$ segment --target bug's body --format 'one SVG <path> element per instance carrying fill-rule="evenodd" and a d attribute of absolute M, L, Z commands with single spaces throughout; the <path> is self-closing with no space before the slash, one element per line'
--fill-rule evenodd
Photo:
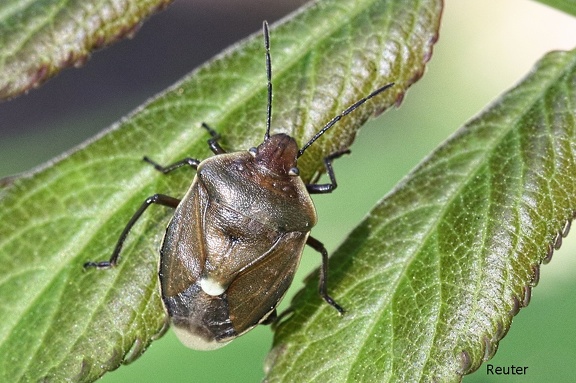
<path fill-rule="evenodd" d="M 265 21 L 264 26 L 268 87 L 268 108 L 264 141 L 257 147 L 247 151 L 228 153 L 219 145 L 217 132 L 203 124 L 213 138 L 208 140 L 209 146 L 216 155 L 201 162 L 193 158 L 187 158 L 165 167 L 146 158 L 159 172 L 168 173 L 186 164 L 198 172 L 182 200 L 161 194 L 156 194 L 146 199 L 124 228 L 109 261 L 85 263 L 85 267 L 108 268 L 116 266 L 123 245 L 132 227 L 151 204 L 158 204 L 176 209 L 168 225 L 160 253 L 159 272 L 162 299 L 176 331 L 183 343 L 192 348 L 206 350 L 220 347 L 260 323 L 270 323 L 276 316 L 276 308 L 292 281 L 305 245 L 312 247 L 322 255 L 319 290 L 320 296 L 340 313 L 345 311 L 327 294 L 327 274 L 328 254 L 323 244 L 308 235 L 318 219 L 309 193 L 329 193 L 337 187 L 331 161 L 350 151 L 341 150 L 323 158 L 330 184 L 305 184 L 298 175 L 297 160 L 311 144 L 343 117 L 352 112 L 366 101 L 393 85 L 389 84 L 378 89 L 349 107 L 331 120 L 300 148 L 292 137 L 285 134 L 270 135 L 272 89 L 268 26 Z"/>
<path fill-rule="evenodd" d="M 275 172 L 260 164 L 249 151 L 214 156 L 201 162 L 191 187 L 178 206 L 168 226 L 161 251 L 160 278 L 164 303 L 181 340 L 193 348 L 216 348 L 245 332 L 264 320 L 272 313 L 290 285 L 311 228 L 316 224 L 317 219 L 312 201 L 301 178 Z M 298 150 L 292 138 L 284 135 L 274 135 L 267 144 L 274 145 L 279 141 L 288 141 Z M 287 150 L 278 150 L 280 158 L 287 153 L 294 161 L 296 154 Z"/>

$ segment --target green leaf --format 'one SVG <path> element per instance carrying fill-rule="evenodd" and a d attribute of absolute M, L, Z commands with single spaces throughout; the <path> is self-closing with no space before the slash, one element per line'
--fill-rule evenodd
<path fill-rule="evenodd" d="M 141 161 L 143 154 L 166 164 L 191 155 L 202 159 L 210 154 L 206 145 L 207 133 L 199 126 L 206 121 L 221 134 L 223 147 L 245 149 L 260 143 L 264 133 L 266 110 L 266 83 L 262 34 L 258 33 L 222 54 L 112 128 L 81 147 L 28 174 L 0 183 L 0 298 L 0 355 L 9 356 L 0 359 L 0 381 L 90 381 L 136 357 L 162 332 L 165 317 L 157 287 L 158 250 L 170 211 L 161 207 L 151 207 L 130 233 L 117 268 L 108 271 L 82 270 L 85 261 L 108 259 L 122 228 L 145 198 L 157 192 L 182 197 L 194 176 L 187 168 L 166 177 Z M 421 76 L 436 39 L 441 7 L 440 0 L 364 0 L 316 1 L 271 31 L 274 96 L 273 132 L 285 131 L 302 144 L 334 115 L 378 87 L 393 81 L 396 85 L 342 120 L 306 152 L 299 162 L 302 177 L 308 181 L 323 169 L 322 157 L 349 145 L 360 125 L 372 115 L 401 100 L 406 89 Z"/>
<path fill-rule="evenodd" d="M 65 67 L 82 65 L 93 50 L 110 44 L 134 33 L 145 18 L 173 1 L 171 0 L 121 0 L 112 2 L 107 0 L 75 0 L 67 1 L 45 0 L 3 0 L 0 4 L 0 100 L 10 98 L 42 83 Z"/>
<path fill-rule="evenodd" d="M 292 301 L 293 315 L 279 326 L 268 362 L 268 381 L 345 382 L 399 381 L 446 382 L 460 381 L 461 375 L 472 372 L 495 354 L 500 339 L 507 333 L 513 316 L 530 301 L 531 288 L 537 284 L 541 261 L 547 261 L 568 231 L 576 206 L 576 51 L 548 53 L 523 82 L 503 96 L 492 106 L 461 129 L 403 180 L 391 194 L 381 201 L 330 259 L 330 286 L 333 297 L 348 310 L 342 318 L 317 298 L 317 277 L 308 278 L 307 288 Z"/>
<path fill-rule="evenodd" d="M 576 17 L 576 1 L 572 0 L 536 0 L 538 1 L 549 6 L 557 9 L 572 15 Z"/>

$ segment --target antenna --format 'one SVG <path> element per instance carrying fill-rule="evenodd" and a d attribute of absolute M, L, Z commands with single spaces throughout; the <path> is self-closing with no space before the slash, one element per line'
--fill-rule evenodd
<path fill-rule="evenodd" d="M 345 110 L 340 114 L 336 116 L 332 119 L 307 142 L 299 151 L 297 157 L 298 159 L 304 153 L 307 148 L 311 145 L 329 129 L 335 124 L 343 117 L 347 115 L 356 109 L 364 103 L 387 89 L 394 85 L 394 83 L 390 83 L 378 89 L 372 92 L 372 93 L 353 104 Z"/>
<path fill-rule="evenodd" d="M 272 103 L 272 97 L 271 66 L 270 45 L 269 30 L 267 21 L 263 21 L 263 30 L 265 46 L 266 60 L 267 87 L 267 111 L 266 128 L 266 132 L 264 138 L 266 141 L 270 136 L 271 123 Z"/>

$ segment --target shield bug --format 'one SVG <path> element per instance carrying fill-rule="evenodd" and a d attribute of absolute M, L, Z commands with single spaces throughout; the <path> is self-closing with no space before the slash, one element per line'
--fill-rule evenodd
<path fill-rule="evenodd" d="M 308 234 L 318 220 L 310 194 L 332 192 L 337 186 L 331 161 L 350 151 L 339 151 L 326 157 L 323 162 L 331 182 L 326 184 L 305 184 L 298 175 L 297 160 L 313 143 L 338 121 L 368 100 L 394 84 L 388 84 L 355 103 L 331 120 L 300 149 L 293 137 L 282 133 L 270 135 L 272 96 L 270 47 L 268 24 L 263 22 L 267 79 L 267 108 L 266 131 L 263 142 L 258 146 L 245 151 L 228 153 L 220 146 L 218 134 L 206 124 L 201 124 L 211 136 L 207 143 L 215 155 L 202 161 L 192 158 L 186 158 L 168 166 L 162 166 L 145 157 L 145 161 L 162 173 L 168 173 L 183 166 L 189 166 L 197 171 L 190 188 L 181 200 L 162 194 L 156 194 L 146 199 L 128 222 L 121 234 L 110 259 L 102 262 L 88 262 L 83 266 L 104 269 L 116 266 L 123 245 L 132 227 L 150 205 L 156 204 L 174 208 L 174 214 L 167 227 L 160 252 L 159 275 L 162 300 L 177 334 L 184 344 L 194 349 L 207 350 L 221 347 L 261 323 L 271 323 L 276 317 L 276 308 L 292 281 L 305 245 L 309 245 L 322 255 L 319 286 L 319 293 L 324 300 L 343 315 L 344 311 L 327 293 L 328 254 L 323 244 Z"/>

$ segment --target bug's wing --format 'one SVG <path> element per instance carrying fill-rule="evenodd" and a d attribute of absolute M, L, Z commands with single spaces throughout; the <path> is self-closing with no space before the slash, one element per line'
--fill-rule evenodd
<path fill-rule="evenodd" d="M 214 349 L 222 346 L 235 337 L 236 333 L 230 322 L 226 301 L 220 297 L 209 296 L 202 289 L 198 282 L 202 274 L 206 260 L 206 254 L 204 233 L 205 229 L 203 217 L 205 216 L 208 200 L 205 189 L 195 179 L 190 189 L 177 208 L 167 228 L 161 251 L 161 258 L 159 272 L 163 301 L 179 339 L 187 346 L 194 349 L 205 350 Z"/>
<path fill-rule="evenodd" d="M 201 201 L 206 201 L 205 189 L 198 187 L 198 181 L 195 179 L 186 195 L 178 206 L 167 228 L 161 251 L 161 258 L 159 270 L 163 298 L 175 296 L 186 290 L 191 285 L 195 284 L 204 268 L 205 258 L 202 218 L 203 209 Z"/>
<path fill-rule="evenodd" d="M 296 232 L 284 233 L 274 248 L 268 255 L 238 274 L 228 288 L 226 294 L 229 308 L 230 318 L 237 333 L 242 334 L 264 320 L 273 312 L 291 284 L 302 254 L 308 233 Z"/>

